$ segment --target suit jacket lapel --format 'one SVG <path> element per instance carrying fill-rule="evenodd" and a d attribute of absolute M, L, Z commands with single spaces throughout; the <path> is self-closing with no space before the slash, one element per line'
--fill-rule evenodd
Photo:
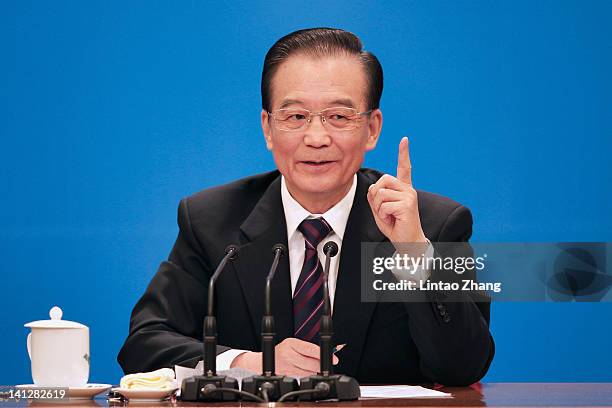
<path fill-rule="evenodd" d="M 337 282 L 334 301 L 333 319 L 334 329 L 334 343 L 339 344 L 347 344 L 345 351 L 339 354 L 340 362 L 336 368 L 336 372 L 355 376 L 358 368 L 371 318 L 376 306 L 375 302 L 365 303 L 361 301 L 361 242 L 379 242 L 387 239 L 379 230 L 372 215 L 367 198 L 367 188 L 374 182 L 359 171 L 357 177 L 357 188 L 353 205 L 347 224 L 342 244 Z M 341 358 L 345 356 L 351 358 Z"/>
<path fill-rule="evenodd" d="M 241 247 L 239 257 L 233 262 L 243 293 L 248 305 L 254 331 L 256 338 L 260 338 L 261 332 L 261 320 L 264 310 L 264 297 L 265 281 L 270 269 L 273 258 L 272 249 L 275 244 L 281 243 L 287 246 L 286 226 L 280 191 L 280 175 L 269 186 L 250 214 L 241 226 L 245 241 Z M 277 340 L 292 336 L 293 330 L 293 322 L 291 288 L 288 253 L 280 261 L 272 285 L 272 311 L 275 317 Z"/>

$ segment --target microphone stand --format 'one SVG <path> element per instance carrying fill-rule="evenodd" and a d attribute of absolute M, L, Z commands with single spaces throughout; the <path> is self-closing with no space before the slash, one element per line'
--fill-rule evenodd
<path fill-rule="evenodd" d="M 357 400 L 360 395 L 360 390 L 358 382 L 353 378 L 348 376 L 333 373 L 333 354 L 332 345 L 333 329 L 329 294 L 328 277 L 331 258 L 337 255 L 338 251 L 338 245 L 332 241 L 328 241 L 324 246 L 323 250 L 326 256 L 324 272 L 323 292 L 324 302 L 324 310 L 321 317 L 320 334 L 320 374 L 302 378 L 300 382 L 300 391 L 296 391 L 294 395 L 300 395 L 300 399 L 312 401 L 328 399 L 336 399 L 342 401 Z M 278 402 L 284 401 L 286 397 L 291 396 L 287 394 Z"/>
<path fill-rule="evenodd" d="M 275 323 L 271 308 L 271 284 L 278 266 L 280 259 L 287 251 L 286 247 L 281 244 L 277 244 L 273 247 L 274 259 L 266 280 L 265 293 L 265 313 L 262 319 L 262 337 L 261 341 L 262 351 L 262 374 L 242 379 L 242 390 L 260 396 L 266 401 L 276 401 L 282 396 L 291 392 L 296 391 L 299 387 L 296 379 L 291 377 L 286 376 L 276 375 L 275 370 Z"/>
<path fill-rule="evenodd" d="M 195 376 L 184 379 L 181 386 L 181 399 L 185 401 L 235 401 L 241 393 L 238 389 L 238 384 L 236 379 L 232 377 L 216 375 L 216 357 L 217 335 L 216 319 L 214 315 L 214 288 L 216 280 L 224 269 L 229 260 L 234 260 L 238 254 L 238 247 L 234 245 L 229 245 L 225 251 L 225 255 L 219 264 L 209 281 L 208 296 L 208 307 L 207 314 L 204 320 L 203 337 L 203 375 Z"/>

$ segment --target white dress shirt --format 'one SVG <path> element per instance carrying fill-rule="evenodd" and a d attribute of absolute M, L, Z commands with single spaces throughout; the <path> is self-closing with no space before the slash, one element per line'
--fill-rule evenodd
<path fill-rule="evenodd" d="M 320 242 L 317 249 L 319 259 L 323 266 L 326 257 L 322 249 L 326 242 L 333 241 L 338 245 L 339 250 L 337 255 L 331 258 L 328 280 L 331 307 L 333 312 L 334 299 L 342 242 L 348 219 L 354 200 L 357 183 L 355 174 L 351 187 L 346 195 L 335 205 L 323 214 L 312 214 L 302 207 L 290 194 L 286 186 L 284 176 L 281 180 L 281 195 L 285 215 L 287 230 L 291 287 L 294 294 L 303 264 L 305 255 L 305 238 L 298 228 L 302 220 L 323 217 L 332 228 L 332 232 Z"/>
<path fill-rule="evenodd" d="M 298 227 L 302 221 L 308 218 L 314 218 L 323 217 L 332 228 L 332 232 L 317 246 L 318 255 L 322 265 L 325 259 L 323 248 L 326 242 L 333 240 L 338 246 L 339 250 L 337 255 L 331 259 L 328 280 L 330 303 L 333 310 L 339 263 L 343 239 L 348 219 L 354 200 L 357 184 L 357 176 L 355 173 L 350 190 L 339 202 L 323 214 L 313 214 L 306 210 L 292 197 L 287 188 L 284 177 L 281 177 L 281 195 L 287 230 L 291 287 L 292 293 L 294 293 L 301 271 L 305 255 L 305 239 Z M 216 356 L 217 371 L 229 369 L 234 359 L 248 350 L 230 349 Z M 422 279 L 428 277 L 428 271 L 421 270 L 412 275 L 400 277 L 404 279 Z M 433 247 L 429 245 L 425 256 L 433 255 Z"/>

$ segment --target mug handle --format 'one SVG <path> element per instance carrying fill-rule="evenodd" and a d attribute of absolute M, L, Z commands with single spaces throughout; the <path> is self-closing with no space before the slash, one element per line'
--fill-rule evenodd
<path fill-rule="evenodd" d="M 29 333 L 27 337 L 27 349 L 30 360 L 31 358 L 31 333 Z"/>

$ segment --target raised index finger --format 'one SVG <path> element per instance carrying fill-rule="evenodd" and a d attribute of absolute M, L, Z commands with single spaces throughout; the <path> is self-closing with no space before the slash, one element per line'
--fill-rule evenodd
<path fill-rule="evenodd" d="M 412 185 L 411 168 L 411 164 L 409 152 L 409 143 L 407 137 L 403 137 L 400 142 L 399 146 L 398 159 L 397 174 L 397 178 L 401 181 Z"/>

